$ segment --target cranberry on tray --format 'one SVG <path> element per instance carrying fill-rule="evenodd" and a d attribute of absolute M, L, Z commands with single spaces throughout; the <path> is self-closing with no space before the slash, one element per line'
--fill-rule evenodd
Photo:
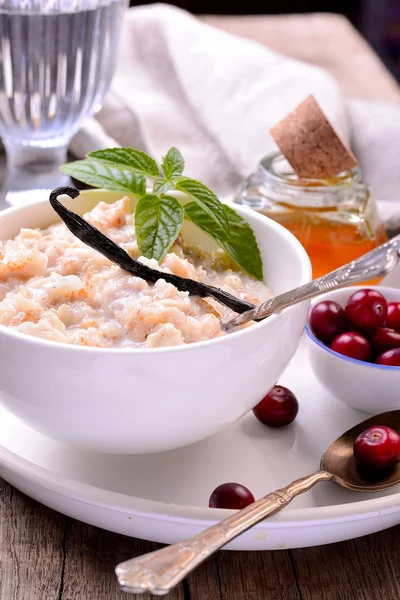
<path fill-rule="evenodd" d="M 234 509 L 239 510 L 253 503 L 255 500 L 253 495 L 248 488 L 238 483 L 228 482 L 229 483 L 224 483 L 218 486 L 212 493 L 209 500 L 209 508 L 215 508 Z"/>
<path fill-rule="evenodd" d="M 272 427 L 283 427 L 293 422 L 297 415 L 299 406 L 295 395 L 286 387 L 279 385 L 275 385 L 271 390 L 252 411 L 259 421 L 265 425 Z"/>
<path fill-rule="evenodd" d="M 358 463 L 363 467 L 373 469 L 386 469 L 392 467 L 399 462 L 400 456 L 400 436 L 397 432 L 390 428 L 385 426 L 373 426 L 360 434 L 357 438 L 354 444 L 354 455 Z"/>

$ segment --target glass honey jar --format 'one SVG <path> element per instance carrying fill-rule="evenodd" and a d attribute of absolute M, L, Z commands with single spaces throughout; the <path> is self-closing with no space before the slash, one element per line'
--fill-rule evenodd
<path fill-rule="evenodd" d="M 387 240 L 386 232 L 380 220 L 369 188 L 361 179 L 360 169 L 356 168 L 342 173 L 333 179 L 323 180 L 299 179 L 281 153 L 272 153 L 261 160 L 256 171 L 244 181 L 235 199 L 236 203 L 246 205 L 280 223 L 292 232 L 301 243 L 309 255 L 312 265 L 314 278 L 319 277 L 349 262 L 374 248 Z"/>

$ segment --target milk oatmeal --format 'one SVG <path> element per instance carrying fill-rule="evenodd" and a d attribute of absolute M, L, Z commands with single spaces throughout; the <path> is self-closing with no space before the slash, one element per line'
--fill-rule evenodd
<path fill-rule="evenodd" d="M 76 238 L 63 223 L 57 223 L 44 230 L 22 229 L 14 240 L 0 242 L 0 324 L 26 334 L 50 340 L 71 344 L 111 348 L 176 346 L 211 339 L 224 334 L 221 329 L 221 318 L 226 319 L 235 314 L 213 299 L 201 299 L 178 290 L 175 286 L 162 279 L 153 284 L 128 273 Z M 249 276 L 230 267 L 226 255 L 220 250 L 210 256 L 184 246 L 180 237 L 159 265 L 155 260 L 140 257 L 136 240 L 133 215 L 129 212 L 129 199 L 123 198 L 113 204 L 100 203 L 84 218 L 128 252 L 131 257 L 155 269 L 204 282 L 219 287 L 241 299 L 257 304 L 271 296 L 265 285 Z"/>

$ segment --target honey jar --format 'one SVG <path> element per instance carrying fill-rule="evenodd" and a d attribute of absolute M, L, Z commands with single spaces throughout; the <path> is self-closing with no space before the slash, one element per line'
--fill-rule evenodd
<path fill-rule="evenodd" d="M 272 153 L 261 160 L 256 171 L 244 181 L 234 202 L 250 207 L 280 223 L 294 234 L 306 250 L 311 260 L 314 278 L 321 276 L 345 264 L 371 250 L 388 239 L 385 230 L 379 218 L 374 200 L 367 185 L 362 181 L 360 169 L 357 167 L 341 173 L 334 178 L 325 180 L 313 179 L 300 179 L 293 171 L 282 153 Z"/>

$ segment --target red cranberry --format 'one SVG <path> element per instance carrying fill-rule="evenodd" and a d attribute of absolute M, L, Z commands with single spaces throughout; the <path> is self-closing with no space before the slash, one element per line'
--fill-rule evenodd
<path fill-rule="evenodd" d="M 400 367 L 400 348 L 396 348 L 394 349 L 388 350 L 379 355 L 376 360 L 376 363 L 382 365 Z"/>
<path fill-rule="evenodd" d="M 375 329 L 373 333 L 371 338 L 372 344 L 377 353 L 379 354 L 391 349 L 400 347 L 400 334 L 393 329 L 383 327 Z"/>
<path fill-rule="evenodd" d="M 285 426 L 293 422 L 298 412 L 298 402 L 294 394 L 286 387 L 279 385 L 275 385 L 271 390 L 253 410 L 254 414 L 262 424 L 272 427 L 280 427 Z"/>
<path fill-rule="evenodd" d="M 366 338 L 357 332 L 347 332 L 339 335 L 330 346 L 332 350 L 346 356 L 363 361 L 368 361 L 371 355 L 371 348 L 370 344 Z"/>
<path fill-rule="evenodd" d="M 387 327 L 400 331 L 400 303 L 393 302 L 388 304 L 387 311 Z"/>
<path fill-rule="evenodd" d="M 385 426 L 375 426 L 368 429 L 359 435 L 354 444 L 354 456 L 361 466 L 374 469 L 385 469 L 393 466 L 400 460 L 400 436 L 397 432 L 390 428 Z"/>
<path fill-rule="evenodd" d="M 255 500 L 253 495 L 247 487 L 237 483 L 230 482 L 228 483 L 224 483 L 218 486 L 212 493 L 209 500 L 209 507 L 214 508 L 235 509 L 239 510 L 253 503 Z"/>
<path fill-rule="evenodd" d="M 370 289 L 361 289 L 352 294 L 346 306 L 345 313 L 347 317 L 356 328 L 367 329 L 372 329 L 383 326 L 385 322 L 387 313 L 387 303 L 384 297 L 378 291 Z"/>
<path fill-rule="evenodd" d="M 320 340 L 326 344 L 330 344 L 340 333 L 346 331 L 348 324 L 344 311 L 338 303 L 331 301 L 322 301 L 314 306 L 310 315 L 310 324 L 314 333 Z"/>

